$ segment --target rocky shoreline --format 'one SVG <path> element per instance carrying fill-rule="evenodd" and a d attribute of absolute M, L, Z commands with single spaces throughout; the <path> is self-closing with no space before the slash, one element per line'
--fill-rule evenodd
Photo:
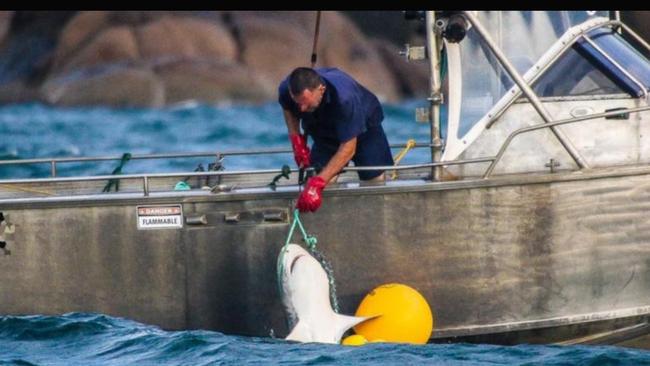
<path fill-rule="evenodd" d="M 0 52 L 5 63 L 0 65 L 0 104 L 31 102 L 40 102 L 57 106 L 106 105 L 124 107 L 158 107 L 191 101 L 206 103 L 238 102 L 263 103 L 276 100 L 278 83 L 296 66 L 308 66 L 312 49 L 316 12 L 284 11 L 264 12 L 214 11 L 193 12 L 169 11 L 86 11 L 58 13 L 58 23 L 51 20 L 49 25 L 34 22 L 52 15 L 41 12 L 27 19 L 16 19 L 17 13 L 5 11 L 0 14 Z M 341 12 L 323 11 L 321 17 L 321 25 L 318 43 L 318 66 L 338 67 L 352 75 L 387 103 L 427 93 L 427 68 L 425 63 L 408 63 L 398 54 L 399 46 L 387 40 L 367 37 L 352 20 Z"/>
<path fill-rule="evenodd" d="M 277 99 L 277 85 L 295 66 L 309 66 L 317 11 L 0 11 L 0 104 L 38 102 L 56 106 L 104 105 L 122 107 L 160 107 L 189 101 L 203 103 L 265 103 Z M 323 11 L 318 42 L 318 67 L 338 67 L 352 75 L 386 102 L 396 102 L 405 98 L 426 97 L 428 88 L 428 68 L 425 61 L 408 63 L 399 53 L 404 43 L 423 45 L 424 41 L 411 22 L 407 22 L 399 11 Z M 650 24 L 646 20 L 650 15 L 648 11 L 621 11 L 622 20 L 646 39 L 650 38 Z"/>

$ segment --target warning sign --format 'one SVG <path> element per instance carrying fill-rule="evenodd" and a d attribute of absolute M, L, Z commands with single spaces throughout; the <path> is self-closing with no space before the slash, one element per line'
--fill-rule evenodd
<path fill-rule="evenodd" d="M 154 229 L 177 228 L 183 228 L 183 217 L 181 205 L 162 205 L 160 206 L 138 206 L 137 209 L 138 229 Z"/>

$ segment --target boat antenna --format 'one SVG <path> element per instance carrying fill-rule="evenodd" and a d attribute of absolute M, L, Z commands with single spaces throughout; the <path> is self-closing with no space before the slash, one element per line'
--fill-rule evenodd
<path fill-rule="evenodd" d="M 316 21 L 315 28 L 313 44 L 312 52 L 311 57 L 311 68 L 313 69 L 315 66 L 317 59 L 317 45 L 319 32 L 320 22 L 321 11 L 317 11 Z"/>

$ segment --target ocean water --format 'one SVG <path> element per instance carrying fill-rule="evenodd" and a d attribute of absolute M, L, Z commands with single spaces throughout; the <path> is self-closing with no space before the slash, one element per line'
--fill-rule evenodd
<path fill-rule="evenodd" d="M 126 319 L 99 314 L 72 313 L 58 315 L 0 316 L 0 365 L 259 365 L 278 364 L 295 365 L 644 365 L 650 365 L 650 352 L 617 347 L 545 346 L 522 345 L 510 347 L 464 344 L 414 346 L 399 344 L 373 344 L 360 347 L 291 343 L 279 339 L 242 337 L 201 330 L 172 332 Z M 0 107 L 0 160 L 54 157 L 119 156 L 127 152 L 134 154 L 156 154 L 186 152 L 207 152 L 267 148 L 289 148 L 285 125 L 276 103 L 258 106 L 212 106 L 187 104 L 161 109 L 55 108 L 35 104 Z M 405 143 L 409 138 L 421 142 L 428 142 L 429 126 L 414 122 L 414 108 L 424 103 L 415 101 L 394 105 L 386 105 L 384 127 L 391 143 Z M 124 166 L 123 173 L 193 171 L 199 163 L 208 166 L 209 158 L 133 161 Z M 224 163 L 227 170 L 280 168 L 284 164 L 293 164 L 291 153 L 265 156 L 227 157 Z M 97 163 L 74 163 L 58 164 L 58 175 L 109 174 L 116 165 L 115 161 Z M 49 175 L 49 164 L 0 166 L 0 179 L 45 177 Z M 416 149 L 405 155 L 404 164 L 427 162 L 430 158 L 428 149 Z"/>
<path fill-rule="evenodd" d="M 0 316 L 0 365 L 157 365 L 406 365 L 646 365 L 650 363 L 650 352 L 610 346 L 535 346 L 531 345 L 503 346 L 466 344 L 416 345 L 377 343 L 356 347 L 316 344 L 299 344 L 278 339 L 231 336 L 215 332 L 199 330 L 187 331 L 164 331 L 159 328 L 101 314 L 71 313 L 58 316 Z"/>
<path fill-rule="evenodd" d="M 258 106 L 214 106 L 189 104 L 160 109 L 115 109 L 99 107 L 93 108 L 54 108 L 35 104 L 0 107 L 0 160 L 7 160 L 31 158 L 120 156 L 124 153 L 139 154 L 164 154 L 186 152 L 210 152 L 270 148 L 290 148 L 285 123 L 277 102 Z M 390 142 L 404 144 L 409 138 L 427 144 L 429 136 L 429 126 L 414 121 L 414 108 L 424 104 L 414 101 L 398 105 L 385 105 L 385 119 L 383 124 Z M 146 172 L 181 172 L 192 171 L 200 164 L 207 168 L 210 158 L 198 158 L 131 160 L 122 169 L 123 174 Z M 283 164 L 294 164 L 292 154 L 275 154 L 271 155 L 229 156 L 223 161 L 227 170 L 259 169 L 281 169 Z M 110 174 L 117 165 L 117 161 L 85 163 L 61 163 L 57 165 L 57 176 L 67 176 L 85 174 Z M 48 177 L 50 170 L 49 164 L 32 164 L 16 166 L 0 166 L 0 179 Z M 405 156 L 402 164 L 430 161 L 430 152 L 428 148 L 414 149 Z M 394 149 L 395 154 L 401 149 Z"/>

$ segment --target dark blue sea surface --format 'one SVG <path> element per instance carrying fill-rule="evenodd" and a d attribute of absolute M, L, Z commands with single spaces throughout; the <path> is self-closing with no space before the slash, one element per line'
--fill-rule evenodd
<path fill-rule="evenodd" d="M 316 344 L 300 344 L 272 338 L 257 338 L 226 335 L 216 332 L 200 330 L 186 331 L 166 331 L 130 320 L 98 314 L 71 313 L 58 316 L 0 316 L 0 365 L 230 365 L 482 365 L 650 365 L 650 352 L 624 348 L 604 346 L 539 346 L 535 345 L 501 346 L 464 344 L 416 345 L 377 343 L 357 347 Z"/>
<path fill-rule="evenodd" d="M 544 346 L 523 345 L 511 347 L 462 344 L 415 346 L 395 344 L 372 344 L 361 347 L 290 343 L 279 339 L 242 337 L 201 330 L 171 332 L 130 320 L 98 314 L 71 313 L 58 316 L 0 316 L 0 365 L 243 365 L 247 364 L 356 365 L 626 365 L 650 365 L 650 352 L 616 347 Z M 123 153 L 140 154 L 159 154 L 189 152 L 209 152 L 269 148 L 290 148 L 282 114 L 276 103 L 258 106 L 213 106 L 188 104 L 160 109 L 55 108 L 35 104 L 0 107 L 0 160 L 61 157 L 104 156 L 120 157 Z M 385 105 L 384 127 L 391 143 L 404 143 L 409 139 L 427 143 L 429 136 L 429 125 L 414 122 L 414 107 L 424 105 L 416 101 L 395 105 Z M 122 173 L 193 171 L 199 163 L 207 167 L 209 158 L 131 161 L 124 167 Z M 294 165 L 291 153 L 267 156 L 227 157 L 224 163 L 227 171 L 257 168 L 278 169 L 284 164 Z M 115 161 L 98 163 L 62 163 L 58 165 L 58 176 L 109 174 L 116 165 Z M 0 179 L 47 177 L 51 171 L 48 163 L 16 166 L 0 166 Z M 416 149 L 406 155 L 403 165 L 430 161 L 429 149 Z"/>
<path fill-rule="evenodd" d="M 158 109 L 115 109 L 102 107 L 84 108 L 55 108 L 34 104 L 0 107 L 0 160 L 44 158 L 114 156 L 119 158 L 123 153 L 140 154 L 163 154 L 187 152 L 216 152 L 251 149 L 278 148 L 291 149 L 285 124 L 280 107 L 276 102 L 258 106 L 217 106 L 190 104 Z M 423 104 L 415 101 L 397 105 L 386 105 L 384 125 L 390 143 L 405 144 L 409 138 L 427 144 L 429 137 L 429 126 L 414 121 L 414 108 Z M 182 172 L 193 171 L 200 163 L 205 167 L 215 159 L 205 158 L 130 160 L 121 173 L 164 172 Z M 280 169 L 284 163 L 294 165 L 292 154 L 275 154 L 271 155 L 227 156 L 224 163 L 227 170 L 262 169 Z M 117 165 L 116 161 L 85 163 L 60 163 L 57 167 L 57 176 L 110 174 Z M 50 164 L 40 164 L 0 166 L 0 179 L 47 177 L 50 172 Z M 430 150 L 425 148 L 411 150 L 405 157 L 402 164 L 430 161 Z M 395 155 L 401 149 L 394 149 Z"/>

